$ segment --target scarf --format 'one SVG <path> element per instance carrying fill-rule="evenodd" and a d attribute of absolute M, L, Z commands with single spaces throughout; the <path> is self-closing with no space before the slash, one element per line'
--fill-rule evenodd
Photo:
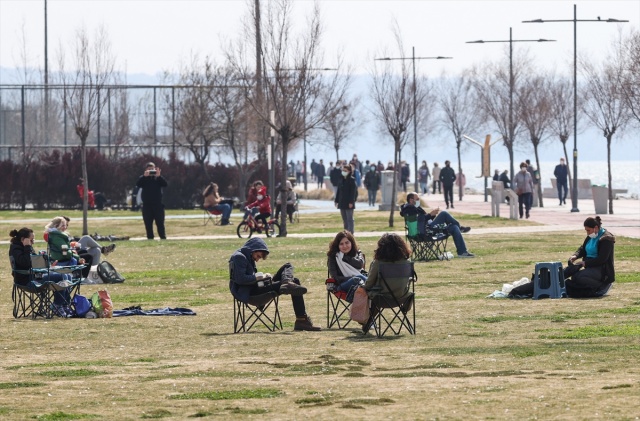
<path fill-rule="evenodd" d="M 343 261 L 342 259 L 344 255 L 341 251 L 336 254 L 336 261 L 339 269 L 345 277 L 351 277 L 361 275 L 360 270 Z"/>

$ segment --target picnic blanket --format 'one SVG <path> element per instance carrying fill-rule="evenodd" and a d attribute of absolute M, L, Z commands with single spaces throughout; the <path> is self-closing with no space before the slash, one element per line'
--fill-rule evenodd
<path fill-rule="evenodd" d="M 194 316 L 197 314 L 190 309 L 184 308 L 172 308 L 168 307 L 149 310 L 143 310 L 138 306 L 134 306 L 136 307 L 131 307 L 120 310 L 114 310 L 112 316 L 113 317 L 132 316 L 136 315 L 145 316 L 181 316 L 185 315 L 190 316 Z"/>

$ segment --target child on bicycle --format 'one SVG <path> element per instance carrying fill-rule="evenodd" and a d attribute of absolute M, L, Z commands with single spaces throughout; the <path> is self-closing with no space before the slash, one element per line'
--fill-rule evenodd
<path fill-rule="evenodd" d="M 252 203 L 248 204 L 246 208 L 249 209 L 256 207 L 258 207 L 260 213 L 254 218 L 257 220 L 262 221 L 263 227 L 267 228 L 267 218 L 271 216 L 271 212 L 270 197 L 267 193 L 266 186 L 261 186 L 258 191 L 257 200 Z"/>

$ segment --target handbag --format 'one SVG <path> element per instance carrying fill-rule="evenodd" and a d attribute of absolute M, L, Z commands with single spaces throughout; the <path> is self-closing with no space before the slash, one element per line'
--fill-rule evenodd
<path fill-rule="evenodd" d="M 367 322 L 369 318 L 369 299 L 368 295 L 366 291 L 363 287 L 358 287 L 354 294 L 353 302 L 350 307 L 350 315 L 351 319 L 359 323 L 363 324 Z"/>

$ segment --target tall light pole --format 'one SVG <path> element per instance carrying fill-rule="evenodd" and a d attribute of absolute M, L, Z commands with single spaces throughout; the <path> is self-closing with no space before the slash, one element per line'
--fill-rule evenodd
<path fill-rule="evenodd" d="M 413 115 L 414 137 L 414 179 L 415 177 L 414 191 L 418 193 L 418 161 L 417 138 L 417 105 L 416 82 L 416 77 L 415 64 L 416 60 L 429 60 L 452 59 L 452 57 L 445 57 L 441 56 L 433 57 L 415 57 L 415 47 L 412 47 L 412 57 L 389 57 L 374 59 L 378 61 L 407 60 L 412 60 L 413 88 Z"/>
<path fill-rule="evenodd" d="M 510 26 L 509 33 L 509 40 L 487 40 L 489 41 L 481 40 L 472 41 L 466 42 L 472 44 L 495 43 L 509 43 L 509 124 L 508 131 L 509 141 L 513 145 L 515 133 L 513 114 L 513 95 L 514 87 L 513 64 L 513 42 L 555 42 L 555 40 L 540 39 L 520 40 L 514 40 L 512 36 L 512 29 Z M 512 158 L 510 163 L 511 179 L 513 183 L 514 171 L 514 163 Z"/>
<path fill-rule="evenodd" d="M 578 155 L 577 144 L 577 22 L 593 22 L 616 23 L 621 23 L 628 22 L 628 20 L 620 20 L 611 18 L 603 20 L 599 17 L 596 19 L 577 19 L 577 8 L 574 3 L 574 14 L 573 19 L 567 20 L 547 20 L 539 19 L 528 21 L 523 21 L 523 23 L 543 23 L 566 22 L 573 22 L 574 30 L 574 66 L 573 71 L 574 105 L 574 113 L 573 117 L 574 123 L 573 171 L 572 205 L 571 212 L 579 212 L 578 205 L 578 187 L 577 164 Z"/>

